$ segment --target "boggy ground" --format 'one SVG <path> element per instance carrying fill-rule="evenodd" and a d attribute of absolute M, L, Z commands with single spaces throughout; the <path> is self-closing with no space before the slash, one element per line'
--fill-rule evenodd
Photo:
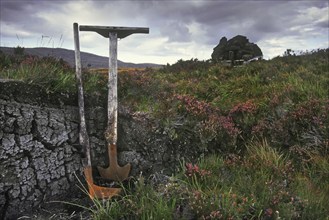
<path fill-rule="evenodd" d="M 56 200 L 69 202 L 77 196 L 71 193 L 78 184 L 74 173 L 81 174 L 82 169 L 81 160 L 83 156 L 83 150 L 78 142 L 78 130 L 79 118 L 74 96 L 66 93 L 50 92 L 39 86 L 18 81 L 0 82 L 0 117 L 1 121 L 0 128 L 1 143 L 0 154 L 0 169 L 3 170 L 0 188 L 1 215 L 8 219 L 26 216 L 35 210 L 41 215 L 49 212 L 56 215 L 66 213 L 67 205 L 63 206 L 49 202 Z M 144 176 L 157 172 L 172 173 L 182 157 L 197 158 L 202 152 L 198 147 L 198 142 L 193 137 L 193 133 L 187 133 L 183 139 L 172 139 L 167 135 L 167 131 L 154 118 L 150 118 L 148 114 L 126 110 L 120 106 L 119 113 L 119 164 L 132 163 L 131 175 L 136 177 L 142 172 Z M 100 104 L 94 108 L 95 98 L 87 103 L 87 123 L 93 151 L 93 165 L 107 166 L 107 156 L 104 138 L 104 133 L 106 125 L 106 111 Z M 30 217 L 37 216 L 36 214 L 31 214 Z M 70 217 L 73 213 L 67 213 Z"/>

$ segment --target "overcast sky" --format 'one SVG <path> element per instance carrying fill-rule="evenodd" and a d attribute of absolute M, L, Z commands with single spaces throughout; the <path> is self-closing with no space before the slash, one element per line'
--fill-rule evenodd
<path fill-rule="evenodd" d="M 136 1 L 75 0 L 0 0 L 0 33 L 0 46 L 46 47 L 74 49 L 72 26 L 74 22 L 84 25 L 122 26 L 135 27 L 150 27 L 150 34 L 135 34 L 120 40 L 118 46 L 118 59 L 127 62 L 133 62 L 137 63 L 148 62 L 163 64 L 175 62 L 179 59 L 185 59 L 197 58 L 201 60 L 209 59 L 214 48 L 218 43 L 221 37 L 225 36 L 229 39 L 239 34 L 247 36 L 250 41 L 258 44 L 262 50 L 265 58 L 272 58 L 283 53 L 286 49 L 303 50 L 329 47 L 329 13 L 328 0 L 298 0 L 292 1 L 278 0 L 274 1 L 264 0 L 245 1 L 201 0 L 162 0 Z M 80 42 L 82 51 L 108 56 L 108 39 L 93 32 L 80 32 Z"/>

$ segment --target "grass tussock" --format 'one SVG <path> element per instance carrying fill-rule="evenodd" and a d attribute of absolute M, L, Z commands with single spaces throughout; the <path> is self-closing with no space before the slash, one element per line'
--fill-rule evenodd
<path fill-rule="evenodd" d="M 3 54 L 0 50 L 0 79 L 7 79 L 23 81 L 29 84 L 39 85 L 52 92 L 65 92 L 76 93 L 76 87 L 75 70 L 71 67 L 62 59 L 58 60 L 52 57 L 41 57 L 21 54 L 19 55 L 9 55 Z M 105 91 L 107 78 L 100 74 L 87 74 L 84 71 L 83 78 L 86 92 L 90 94 L 97 94 Z"/>

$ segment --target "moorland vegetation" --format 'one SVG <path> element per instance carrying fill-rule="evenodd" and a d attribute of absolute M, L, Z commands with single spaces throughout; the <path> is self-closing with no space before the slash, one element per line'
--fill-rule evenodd
<path fill-rule="evenodd" d="M 131 187 L 126 187 L 121 197 L 106 202 L 94 201 L 94 206 L 90 208 L 94 219 L 287 219 L 329 219 L 329 176 L 329 49 L 321 49 L 295 56 L 276 57 L 268 61 L 260 61 L 237 67 L 230 67 L 208 61 L 193 59 L 185 61 L 181 60 L 174 64 L 158 69 L 121 69 L 118 77 L 119 103 L 134 111 L 144 112 L 160 124 L 172 140 L 184 138 L 187 132 L 194 134 L 204 152 L 197 161 L 182 161 L 176 173 L 162 183 L 154 185 L 145 176 L 136 177 Z M 17 54 L 12 56 L 0 53 L 0 78 L 19 80 L 38 85 L 52 92 L 76 93 L 74 70 L 63 61 L 49 57 L 41 58 Z M 107 75 L 102 70 L 84 71 L 85 87 L 88 95 L 106 96 Z"/>

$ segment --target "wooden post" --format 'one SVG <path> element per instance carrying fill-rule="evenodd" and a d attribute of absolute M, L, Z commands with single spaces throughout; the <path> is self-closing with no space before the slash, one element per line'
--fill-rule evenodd
<path fill-rule="evenodd" d="M 76 71 L 76 75 L 78 90 L 78 102 L 79 108 L 80 122 L 79 141 L 80 145 L 84 148 L 85 154 L 87 158 L 87 166 L 91 166 L 90 145 L 89 138 L 86 127 L 85 115 L 84 106 L 84 96 L 82 78 L 82 69 L 81 64 L 79 36 L 78 24 L 74 22 L 73 26 L 74 34 L 75 51 Z"/>
<path fill-rule="evenodd" d="M 117 124 L 118 110 L 117 83 L 117 33 L 115 32 L 109 32 L 109 73 L 108 78 L 109 76 L 108 86 L 109 90 L 108 91 L 108 125 L 107 138 L 108 143 L 115 145 L 116 145 L 117 141 Z"/>

